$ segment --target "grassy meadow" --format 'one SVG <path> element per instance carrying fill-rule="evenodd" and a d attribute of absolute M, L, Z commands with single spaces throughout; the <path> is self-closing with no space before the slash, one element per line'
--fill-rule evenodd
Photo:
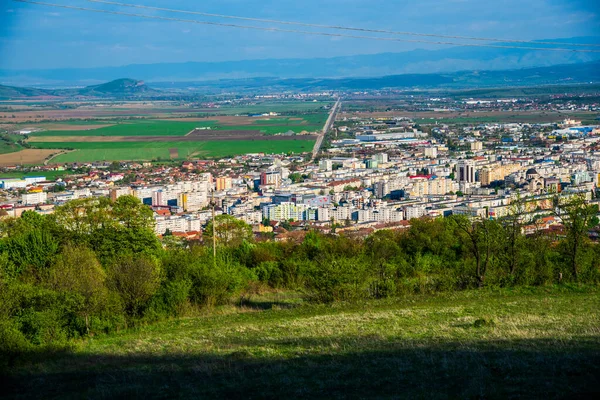
<path fill-rule="evenodd" d="M 71 349 L 47 354 L 31 354 L 27 360 L 14 364 L 1 381 L 6 398 L 69 398 L 412 398 L 596 398 L 600 393 L 600 294 L 598 287 L 555 286 L 551 287 L 471 291 L 434 295 L 416 295 L 398 299 L 324 305 L 303 304 L 299 297 L 289 293 L 274 293 L 246 298 L 243 303 L 221 307 L 192 318 L 175 319 L 110 335 L 94 337 L 76 342 Z"/>

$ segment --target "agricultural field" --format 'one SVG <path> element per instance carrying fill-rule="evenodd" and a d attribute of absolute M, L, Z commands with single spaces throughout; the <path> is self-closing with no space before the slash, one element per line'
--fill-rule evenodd
<path fill-rule="evenodd" d="M 402 299 L 320 305 L 305 304 L 288 292 L 254 295 L 239 305 L 224 306 L 197 317 L 171 320 L 110 335 L 81 339 L 69 349 L 48 354 L 31 354 L 28 360 L 13 366 L 0 379 L 5 398 L 38 398 L 42 392 L 45 398 L 336 398 L 419 398 L 436 399 L 459 398 L 598 398 L 600 394 L 600 296 L 597 287 L 564 286 L 472 291 L 433 295 L 410 296 Z"/>
<path fill-rule="evenodd" d="M 205 115 L 201 113 L 178 115 L 173 109 L 151 108 L 143 106 L 129 108 L 118 106 L 92 111 L 97 113 L 92 116 L 90 107 L 83 107 L 72 110 L 35 111 L 39 113 L 61 113 L 65 116 L 75 113 L 94 119 L 85 120 L 77 118 L 38 123 L 21 123 L 12 126 L 12 130 L 35 130 L 29 136 L 28 143 L 34 148 L 47 151 L 55 149 L 57 153 L 65 151 L 52 159 L 52 163 L 133 160 L 160 160 L 231 156 L 240 154 L 264 152 L 269 153 L 292 153 L 311 152 L 317 133 L 321 131 L 329 113 L 321 108 L 327 103 L 267 103 L 262 105 L 249 106 L 245 109 L 225 107 L 209 111 L 218 115 Z M 268 116 L 247 116 L 252 112 L 281 112 L 286 109 L 288 114 Z M 109 111 L 117 114 L 107 118 Z M 242 110 L 247 115 L 238 115 Z M 142 113 L 145 118 L 137 118 Z M 27 108 L 25 112 L 34 112 Z"/>
<path fill-rule="evenodd" d="M 19 145 L 13 135 L 0 134 L 0 154 L 10 153 L 18 151 L 22 149 L 22 146 Z"/>
<path fill-rule="evenodd" d="M 25 177 L 35 177 L 42 176 L 46 177 L 46 179 L 50 180 L 54 180 L 74 173 L 73 171 L 67 170 L 60 171 L 37 171 L 24 173 L 22 172 L 10 172 L 0 173 L 0 179 L 9 179 L 13 178 L 17 179 L 21 179 Z"/>
<path fill-rule="evenodd" d="M 152 118 L 156 119 L 165 118 L 204 118 L 210 116 L 234 116 L 246 114 L 256 114 L 268 112 L 274 112 L 292 116 L 328 112 L 323 108 L 333 105 L 331 101 L 310 102 L 306 101 L 267 101 L 244 105 L 227 105 L 211 108 L 205 108 L 173 102 L 125 102 L 108 104 L 103 102 L 97 103 L 57 102 L 31 102 L 14 104 L 0 101 L 0 124 L 34 123 L 61 122 L 83 120 L 111 120 L 136 117 L 137 118 Z"/>
<path fill-rule="evenodd" d="M 61 163 L 99 161 L 155 160 L 167 160 L 172 159 L 170 149 L 177 149 L 178 159 L 233 156 L 239 154 L 264 152 L 269 153 L 294 153 L 311 152 L 315 140 L 295 139 L 292 136 L 292 140 L 274 140 L 270 141 L 264 140 L 216 141 L 175 141 L 119 142 L 74 142 L 52 143 L 35 143 L 38 148 L 56 148 L 60 146 L 66 149 L 76 150 L 57 156 L 52 162 Z"/>
<path fill-rule="evenodd" d="M 398 111 L 378 111 L 374 112 L 366 111 L 358 111 L 350 112 L 346 111 L 341 113 L 339 119 L 356 117 L 367 118 L 404 117 L 413 119 L 416 123 L 425 124 L 468 124 L 491 123 L 559 123 L 567 117 L 580 120 L 585 124 L 597 124 L 598 113 L 592 112 L 555 112 L 511 111 L 492 111 L 470 112 L 420 111 L 421 112 Z"/>
<path fill-rule="evenodd" d="M 45 160 L 54 155 L 59 153 L 63 150 L 53 149 L 24 149 L 19 151 L 3 154 L 0 155 L 0 167 L 18 165 L 38 165 L 44 163 Z"/>

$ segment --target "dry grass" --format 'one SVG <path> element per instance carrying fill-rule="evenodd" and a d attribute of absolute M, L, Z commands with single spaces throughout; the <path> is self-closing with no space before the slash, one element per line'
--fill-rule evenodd
<path fill-rule="evenodd" d="M 35 164 L 41 164 L 48 158 L 55 154 L 62 152 L 64 150 L 42 149 L 27 149 L 16 152 L 5 154 L 0 154 L 0 166 L 26 165 Z"/>

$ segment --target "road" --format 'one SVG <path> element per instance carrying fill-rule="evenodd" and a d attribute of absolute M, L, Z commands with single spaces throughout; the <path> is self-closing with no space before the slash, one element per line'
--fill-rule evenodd
<path fill-rule="evenodd" d="M 333 106 L 329 116 L 322 130 L 317 139 L 312 152 L 311 162 L 313 162 L 318 154 L 323 141 L 325 136 L 329 131 L 332 127 L 335 121 L 337 113 L 341 104 L 341 99 L 338 99 L 334 106 Z"/>

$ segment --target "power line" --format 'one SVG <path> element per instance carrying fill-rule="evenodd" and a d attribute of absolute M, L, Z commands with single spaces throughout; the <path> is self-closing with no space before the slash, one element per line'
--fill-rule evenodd
<path fill-rule="evenodd" d="M 600 44 L 589 44 L 543 41 L 534 41 L 507 39 L 489 38 L 449 35 L 397 31 L 352 27 L 333 25 L 328 25 L 288 21 L 238 16 L 174 9 L 124 3 L 102 0 L 85 0 L 89 2 L 135 8 L 169 12 L 174 13 L 180 13 L 230 19 L 291 25 L 329 29 L 356 31 L 362 32 L 381 33 L 397 35 L 428 37 L 451 39 L 508 43 L 515 43 L 539 45 L 545 44 L 550 45 L 575 46 L 584 47 L 600 47 Z"/>
<path fill-rule="evenodd" d="M 507 49 L 518 49 L 548 51 L 571 52 L 600 53 L 600 50 L 584 49 L 554 48 L 519 46 L 506 46 L 490 44 L 468 43 L 463 43 L 443 41 L 430 41 L 415 39 L 406 39 L 358 35 L 353 35 L 337 33 L 307 31 L 291 29 L 286 29 L 270 27 L 263 27 L 204 21 L 158 16 L 152 16 L 148 15 L 105 10 L 65 5 L 28 0 L 12 0 L 18 2 L 32 4 L 64 9 L 68 9 L 132 17 L 177 22 L 190 23 L 204 25 L 219 26 L 235 28 L 256 30 L 273 32 L 296 33 L 307 35 L 332 37 L 336 37 L 385 41 L 399 42 L 420 43 L 438 45 L 444 45 L 474 47 L 496 48 Z"/>

